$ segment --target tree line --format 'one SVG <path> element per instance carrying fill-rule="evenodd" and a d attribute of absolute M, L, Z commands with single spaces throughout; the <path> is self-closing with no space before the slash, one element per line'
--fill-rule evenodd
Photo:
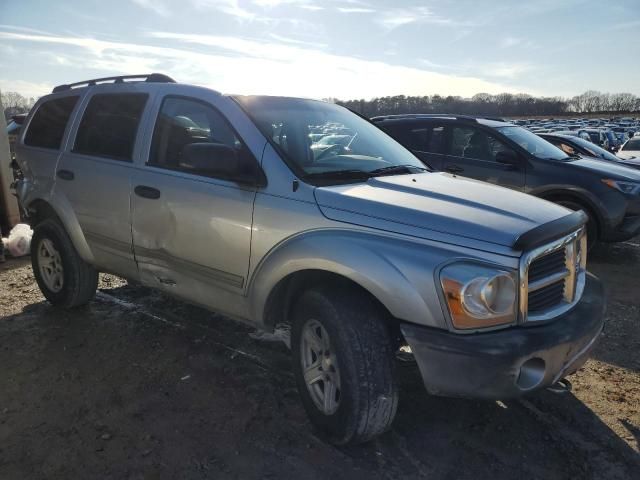
<path fill-rule="evenodd" d="M 526 94 L 517 94 L 503 93 L 495 95 L 479 93 L 470 98 L 437 95 L 427 96 L 406 96 L 402 95 L 374 98 L 370 100 L 344 100 L 332 99 L 330 100 L 368 117 L 382 115 L 416 113 L 452 113 L 474 115 L 501 116 L 546 116 L 576 114 L 592 114 L 597 113 L 620 114 L 640 112 L 640 98 L 630 93 L 618 93 L 610 94 L 591 90 L 571 98 L 555 97 L 536 97 Z M 0 97 L 4 110 L 5 120 L 13 115 L 27 113 L 37 100 L 32 97 L 28 98 L 17 92 L 0 92 Z"/>
<path fill-rule="evenodd" d="M 369 100 L 351 100 L 345 101 L 332 99 L 337 103 L 368 117 L 383 115 L 415 113 L 452 113 L 474 115 L 499 116 L 546 116 L 576 114 L 590 114 L 597 113 L 618 114 L 640 112 L 640 98 L 630 93 L 616 93 L 612 94 L 595 91 L 588 91 L 570 98 L 556 97 L 536 97 L 526 94 L 517 94 L 503 93 L 495 95 L 480 93 L 468 98 L 457 96 L 406 96 L 402 95 L 376 98 Z"/>
<path fill-rule="evenodd" d="M 36 99 L 32 97 L 29 98 L 24 96 L 17 92 L 0 92 L 0 101 L 4 109 L 5 121 L 17 114 L 28 113 L 31 108 L 35 103 Z"/>

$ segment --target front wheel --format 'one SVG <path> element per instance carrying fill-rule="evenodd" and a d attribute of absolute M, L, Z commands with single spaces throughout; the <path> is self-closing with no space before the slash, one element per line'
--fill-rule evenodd
<path fill-rule="evenodd" d="M 31 258 L 34 275 L 40 289 L 47 300 L 54 305 L 70 308 L 88 303 L 94 296 L 97 288 L 98 278 L 98 273 L 95 269 L 80 258 L 66 232 L 60 223 L 52 219 L 48 219 L 39 224 L 35 228 L 31 244 Z"/>
<path fill-rule="evenodd" d="M 364 293 L 350 289 L 337 290 L 325 288 L 317 288 L 306 291 L 297 302 L 293 310 L 292 344 L 295 377 L 303 405 L 312 423 L 322 435 L 334 444 L 340 445 L 361 443 L 381 434 L 390 427 L 396 412 L 398 397 L 398 388 L 395 380 L 392 343 L 381 308 Z"/>

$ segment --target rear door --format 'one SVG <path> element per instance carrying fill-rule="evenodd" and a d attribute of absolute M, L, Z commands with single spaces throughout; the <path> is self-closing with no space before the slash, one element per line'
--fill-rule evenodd
<path fill-rule="evenodd" d="M 383 127 L 386 131 L 405 147 L 410 150 L 424 163 L 428 166 L 436 170 L 441 170 L 444 158 L 445 134 L 445 128 L 441 123 L 421 121 L 419 122 L 404 122 Z"/>
<path fill-rule="evenodd" d="M 215 178 L 199 172 L 188 165 L 184 153 L 187 146 L 194 143 L 219 143 L 235 149 L 238 155 L 252 155 L 218 107 L 225 98 L 213 94 L 202 99 L 193 97 L 170 95 L 158 99 L 148 159 L 135 174 L 132 199 L 134 248 L 143 283 L 165 290 L 188 300 L 228 313 L 233 313 L 239 306 L 238 296 L 244 292 L 249 267 L 253 206 L 257 188 L 244 186 L 223 178 Z"/>
<path fill-rule="evenodd" d="M 96 265 L 103 270 L 113 272 L 129 278 L 137 277 L 137 268 L 133 254 L 131 232 L 130 197 L 133 159 L 137 153 L 136 136 L 149 98 L 149 94 L 138 91 L 135 86 L 118 87 L 117 92 L 94 91 L 85 101 L 86 106 L 72 136 L 73 140 L 59 162 L 56 173 L 56 191 L 64 195 L 73 208 L 93 255 Z"/>
<path fill-rule="evenodd" d="M 70 129 L 73 116 L 80 103 L 80 95 L 76 94 L 50 98 L 38 105 L 27 126 L 18 156 L 18 161 L 25 174 L 40 185 L 39 191 L 52 190 L 55 180 L 56 165 L 63 149 L 63 142 L 66 132 Z"/>
<path fill-rule="evenodd" d="M 525 182 L 525 162 L 521 160 L 516 164 L 496 162 L 496 155 L 500 152 L 510 152 L 514 157 L 518 157 L 517 153 L 504 142 L 488 131 L 471 125 L 450 124 L 448 135 L 448 153 L 443 162 L 442 169 L 447 172 L 523 191 Z"/>

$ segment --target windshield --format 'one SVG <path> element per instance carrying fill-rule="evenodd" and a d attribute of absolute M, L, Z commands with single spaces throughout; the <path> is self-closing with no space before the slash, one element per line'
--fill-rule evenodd
<path fill-rule="evenodd" d="M 580 137 L 572 137 L 571 141 L 591 154 L 590 155 L 612 161 L 620 161 L 616 156 L 604 149 Z"/>
<path fill-rule="evenodd" d="M 629 140 L 622 149 L 623 150 L 627 151 L 628 150 L 635 151 L 640 150 L 640 138 L 635 138 L 630 140 Z"/>
<path fill-rule="evenodd" d="M 515 126 L 497 127 L 498 131 L 515 142 L 528 152 L 538 158 L 554 160 L 563 160 L 569 157 L 563 151 L 537 135 L 524 128 Z"/>
<path fill-rule="evenodd" d="M 414 155 L 372 124 L 343 107 L 333 104 L 311 100 L 276 97 L 235 97 L 265 136 L 273 142 L 282 153 L 292 169 L 304 178 L 323 178 L 327 180 L 349 180 L 348 175 L 352 176 L 352 180 L 363 180 L 381 171 L 385 174 L 416 173 L 426 168 Z"/>

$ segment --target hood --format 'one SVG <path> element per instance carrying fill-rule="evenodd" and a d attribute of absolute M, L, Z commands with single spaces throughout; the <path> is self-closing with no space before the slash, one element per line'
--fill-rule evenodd
<path fill-rule="evenodd" d="M 599 174 L 604 178 L 622 179 L 636 182 L 640 181 L 640 172 L 630 166 L 626 166 L 622 163 L 616 163 L 612 161 L 604 160 L 592 157 L 582 157 L 578 159 L 571 159 L 568 163 L 579 168 Z"/>
<path fill-rule="evenodd" d="M 549 202 L 519 192 L 485 183 L 440 172 L 411 175 L 402 175 L 372 178 L 365 183 L 335 186 L 319 187 L 315 190 L 316 199 L 323 214 L 331 219 L 435 240 L 439 234 L 491 243 L 511 247 L 520 235 L 540 225 L 571 214 L 568 210 Z"/>

